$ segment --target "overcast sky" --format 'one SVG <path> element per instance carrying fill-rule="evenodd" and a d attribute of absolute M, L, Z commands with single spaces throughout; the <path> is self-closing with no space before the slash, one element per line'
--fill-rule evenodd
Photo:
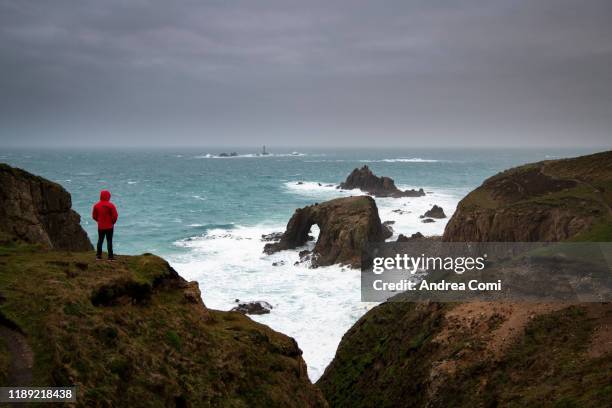
<path fill-rule="evenodd" d="M 552 146 L 610 146 L 612 131 L 612 0 L 361 1 L 291 0 L 267 1 L 245 0 L 222 1 L 0 0 L 0 145 L 101 145 L 105 146 L 148 145 L 393 146 Z"/>

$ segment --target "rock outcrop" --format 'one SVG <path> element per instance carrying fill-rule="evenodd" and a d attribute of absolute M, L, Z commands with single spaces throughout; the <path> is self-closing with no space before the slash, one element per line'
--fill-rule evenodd
<path fill-rule="evenodd" d="M 267 302 L 263 301 L 253 301 L 249 302 L 241 302 L 235 307 L 230 310 L 235 311 L 244 314 L 250 314 L 257 315 L 266 314 L 270 313 L 273 308 L 272 305 Z"/>
<path fill-rule="evenodd" d="M 395 186 L 393 179 L 386 177 L 376 177 L 366 164 L 361 169 L 356 168 L 352 171 L 344 182 L 340 184 L 338 188 L 347 190 L 358 189 L 378 197 L 418 197 L 426 195 L 422 188 L 418 190 L 408 190 L 402 191 Z"/>
<path fill-rule="evenodd" d="M 424 235 L 419 232 L 417 232 L 408 237 L 402 234 L 400 234 L 397 238 L 396 242 L 409 242 L 420 239 L 424 239 L 425 237 Z"/>
<path fill-rule="evenodd" d="M 15 240 L 35 244 L 39 244 L 48 249 L 76 251 L 87 251 L 93 249 L 86 233 L 80 225 L 80 216 L 71 207 L 71 196 L 65 189 L 58 184 L 33 175 L 23 170 L 14 168 L 4 164 L 0 164 L 0 240 Z"/>
<path fill-rule="evenodd" d="M 298 209 L 288 222 L 286 230 L 278 243 L 270 243 L 265 245 L 264 252 L 270 254 L 283 250 L 297 248 L 306 244 L 310 228 L 316 224 L 320 231 L 311 260 L 313 266 L 324 266 L 339 263 L 359 267 L 361 263 L 361 251 L 368 242 L 382 242 L 388 234 L 387 230 L 382 226 L 374 199 L 368 196 L 355 196 L 336 199 Z"/>
<path fill-rule="evenodd" d="M 431 209 L 425 212 L 420 218 L 432 218 L 441 219 L 446 218 L 446 216 L 442 208 L 436 205 L 434 205 Z"/>
<path fill-rule="evenodd" d="M 479 187 L 467 195 L 459 204 L 456 211 L 447 225 L 443 237 L 444 241 L 556 241 L 570 238 L 585 239 L 597 238 L 603 240 L 611 239 L 612 233 L 612 151 L 569 159 L 546 161 L 525 165 L 502 172 L 488 179 Z"/>

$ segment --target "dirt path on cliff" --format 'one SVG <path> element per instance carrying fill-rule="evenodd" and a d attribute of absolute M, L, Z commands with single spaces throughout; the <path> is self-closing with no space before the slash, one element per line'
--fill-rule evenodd
<path fill-rule="evenodd" d="M 0 324 L 0 336 L 5 344 L 11 359 L 6 382 L 6 386 L 28 386 L 32 384 L 33 353 L 24 335 L 18 332 L 18 331 L 3 324 Z"/>
<path fill-rule="evenodd" d="M 524 329 L 530 321 L 538 315 L 550 313 L 568 306 L 562 303 L 522 303 L 502 302 L 498 303 L 484 302 L 469 302 L 456 307 L 447 314 L 444 329 L 437 337 L 437 341 L 444 341 L 452 336 L 452 332 L 464 330 L 486 342 L 486 354 L 495 359 L 500 358 L 508 347 L 512 345 L 516 339 L 522 335 Z M 499 322 L 492 331 L 490 326 L 491 318 Z"/>

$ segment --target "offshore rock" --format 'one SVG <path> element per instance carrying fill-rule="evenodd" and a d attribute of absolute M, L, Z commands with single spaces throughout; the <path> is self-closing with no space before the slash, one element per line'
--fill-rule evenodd
<path fill-rule="evenodd" d="M 324 266 L 338 263 L 347 264 L 353 267 L 359 267 L 361 263 L 361 253 L 367 242 L 382 242 L 388 233 L 382 226 L 374 199 L 368 196 L 356 196 L 336 199 L 326 202 L 297 209 L 289 221 L 286 230 L 278 243 L 265 244 L 264 253 L 271 254 L 282 250 L 299 248 L 307 242 L 310 229 L 315 223 L 320 229 L 319 236 L 314 248 L 311 261 L 313 266 Z"/>
<path fill-rule="evenodd" d="M 393 179 L 386 177 L 376 177 L 366 164 L 361 169 L 356 168 L 352 171 L 344 182 L 340 184 L 338 188 L 347 190 L 358 189 L 378 197 L 420 197 L 426 195 L 422 188 L 418 190 L 411 189 L 411 190 L 402 191 L 395 186 Z"/>

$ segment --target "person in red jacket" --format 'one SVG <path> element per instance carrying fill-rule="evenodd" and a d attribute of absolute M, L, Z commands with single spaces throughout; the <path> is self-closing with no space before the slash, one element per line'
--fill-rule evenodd
<path fill-rule="evenodd" d="M 98 223 L 98 237 L 96 258 L 99 260 L 102 259 L 102 248 L 105 237 L 107 242 L 108 259 L 112 261 L 114 258 L 112 242 L 113 238 L 114 226 L 118 218 L 118 214 L 115 205 L 110 200 L 111 195 L 109 191 L 103 189 L 100 193 L 100 201 L 93 206 L 92 218 Z"/>

